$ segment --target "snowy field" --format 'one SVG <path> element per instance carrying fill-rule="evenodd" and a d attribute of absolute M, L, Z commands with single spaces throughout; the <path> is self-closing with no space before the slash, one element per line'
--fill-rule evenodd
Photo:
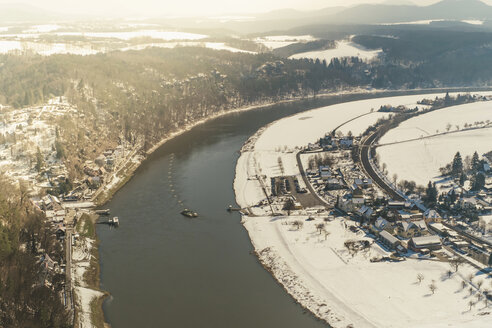
<path fill-rule="evenodd" d="M 346 327 L 351 324 L 355 327 L 486 327 L 491 321 L 483 302 L 476 302 L 477 291 L 473 289 L 470 296 L 469 287 L 461 288 L 463 277 L 479 274 L 470 267 L 464 266 L 449 278 L 445 274 L 450 267 L 445 263 L 415 258 L 398 263 L 371 263 L 368 259 L 387 255 L 386 251 L 376 243 L 367 250 L 352 257 L 343 245 L 346 240 L 370 240 L 361 233 L 354 233 L 345 228 L 352 223 L 340 218 L 325 223 L 329 236 L 316 231 L 315 225 L 324 221 L 320 218 L 307 223 L 304 212 L 294 213 L 305 224 L 302 229 L 297 230 L 290 224 L 295 218 L 262 217 L 257 206 L 251 209 L 258 217 L 243 216 L 243 223 L 249 234 L 260 260 L 293 297 L 317 316 L 327 321 L 334 327 Z M 356 135 L 375 122 L 383 113 L 370 113 L 372 108 L 376 110 L 383 105 L 404 105 L 415 107 L 418 100 L 425 98 L 443 97 L 444 93 L 431 95 L 416 95 L 362 100 L 315 109 L 278 120 L 260 131 L 245 144 L 237 164 L 234 185 L 237 203 L 242 207 L 253 206 L 265 198 L 257 176 L 267 176 L 262 180 L 268 191 L 270 177 L 281 175 L 279 160 L 283 163 L 284 175 L 299 175 L 299 170 L 295 156 L 296 149 L 316 140 L 339 125 L 360 115 L 367 114 L 342 126 L 341 130 Z M 491 283 L 484 276 L 474 276 L 474 281 L 484 280 L 484 287 Z M 419 285 L 416 278 L 419 273 L 424 274 L 425 280 Z M 438 290 L 433 295 L 428 287 L 433 282 Z M 472 299 L 476 304 L 470 308 L 469 303 Z M 270 215 L 266 210 L 263 215 Z"/>
<path fill-rule="evenodd" d="M 275 49 L 287 46 L 295 43 L 312 41 L 317 40 L 310 35 L 295 36 L 283 35 L 278 36 L 269 36 L 259 37 L 253 40 L 258 43 L 260 43 L 270 49 Z"/>
<path fill-rule="evenodd" d="M 376 123 L 379 118 L 383 118 L 388 116 L 388 113 L 378 112 L 374 112 L 363 116 L 345 124 L 338 129 L 345 135 L 351 132 L 353 136 L 357 136 L 361 134 L 366 130 L 368 126 Z"/>
<path fill-rule="evenodd" d="M 379 154 L 381 163 L 386 163 L 388 172 L 387 176 L 391 177 L 396 173 L 399 181 L 403 180 L 414 181 L 419 185 L 425 185 L 430 181 L 434 181 L 439 180 L 440 173 L 439 169 L 452 161 L 452 159 L 458 150 L 463 157 L 470 156 L 476 151 L 480 155 L 492 150 L 492 128 L 467 131 L 426 139 L 418 140 L 406 143 L 385 146 L 377 148 L 377 154 Z"/>
<path fill-rule="evenodd" d="M 6 53 L 13 50 L 20 50 L 22 49 L 21 42 L 19 41 L 12 41 L 0 40 L 0 53 Z"/>
<path fill-rule="evenodd" d="M 348 57 L 358 57 L 363 60 L 370 60 L 378 56 L 383 51 L 379 50 L 370 50 L 366 49 L 361 46 L 349 41 L 337 41 L 336 48 L 332 49 L 323 50 L 300 53 L 291 56 L 288 58 L 295 59 L 307 58 L 325 60 L 329 63 L 333 58 Z"/>
<path fill-rule="evenodd" d="M 481 301 L 470 309 L 469 300 L 476 301 L 476 290 L 470 296 L 469 285 L 463 290 L 461 283 L 469 274 L 473 274 L 475 283 L 482 279 L 485 285 L 490 284 L 489 279 L 477 274 L 471 267 L 465 266 L 449 278 L 445 272 L 451 268 L 445 263 L 421 259 L 410 259 L 397 263 L 380 262 L 371 264 L 370 258 L 390 255 L 376 243 L 367 250 L 352 257 L 344 246 L 346 240 L 372 240 L 360 232 L 356 234 L 346 229 L 344 223 L 348 226 L 353 224 L 340 218 L 325 223 L 325 229 L 331 233 L 327 236 L 316 231 L 315 225 L 323 221 L 319 219 L 309 222 L 304 222 L 304 227 L 298 230 L 287 223 L 297 219 L 304 221 L 305 217 L 274 218 L 266 217 L 255 217 L 245 219 L 245 225 L 263 264 L 272 268 L 274 273 L 292 295 L 319 317 L 325 319 L 334 327 L 346 327 L 350 324 L 357 327 L 487 327 L 491 321 L 490 315 L 479 315 L 490 310 L 485 308 Z M 428 286 L 433 281 L 437 288 L 433 295 Z M 424 274 L 424 280 L 419 284 L 416 278 L 419 273 Z"/>
<path fill-rule="evenodd" d="M 133 46 L 128 47 L 121 49 L 122 51 L 137 50 L 141 50 L 154 47 L 159 48 L 165 48 L 188 47 L 203 47 L 215 50 L 223 50 L 238 53 L 238 52 L 245 53 L 255 54 L 255 52 L 240 49 L 228 46 L 224 43 L 220 42 L 211 42 L 189 41 L 184 41 L 186 42 L 180 41 L 182 42 L 175 42 L 153 43 L 141 44 Z"/>
<path fill-rule="evenodd" d="M 31 51 L 44 56 L 48 56 L 56 54 L 92 55 L 94 54 L 107 52 L 107 49 L 103 48 L 97 49 L 89 45 L 84 46 L 65 43 L 51 43 L 35 42 L 0 40 L 0 55 L 14 51 Z M 203 47 L 216 50 L 223 50 L 233 52 L 238 52 L 255 54 L 255 52 L 240 49 L 228 46 L 223 43 L 219 42 L 181 41 L 183 42 L 171 42 L 151 43 L 141 44 L 120 49 L 122 51 L 137 50 L 141 50 L 154 47 L 163 48 L 172 48 L 189 46 L 192 47 Z"/>
<path fill-rule="evenodd" d="M 42 25 L 35 25 L 30 28 L 30 29 L 23 31 L 26 33 L 47 33 L 55 31 L 60 29 L 62 26 L 55 24 L 44 24 Z"/>
<path fill-rule="evenodd" d="M 8 53 L 15 50 L 22 51 L 31 51 L 44 56 L 48 56 L 56 54 L 64 54 L 85 55 L 89 55 L 96 54 L 103 51 L 99 51 L 90 46 L 79 46 L 66 43 L 50 43 L 36 42 L 14 41 L 4 41 L 0 40 L 0 53 Z"/>
<path fill-rule="evenodd" d="M 492 150 L 492 128 L 465 131 L 399 144 L 377 147 L 377 153 L 380 157 L 380 163 L 386 163 L 389 177 L 397 174 L 399 180 L 414 180 L 417 184 L 426 185 L 428 181 L 436 179 L 440 174 L 439 169 L 452 161 L 454 154 L 459 150 L 463 158 L 477 151 L 480 155 Z M 465 124 L 473 124 L 478 121 L 486 124 L 488 120 L 492 121 L 492 101 L 486 101 L 450 107 L 419 116 L 406 121 L 396 128 L 391 130 L 380 139 L 379 144 L 383 144 L 428 136 L 440 132 L 445 132 L 449 123 L 451 131 L 457 131 L 456 125 L 463 129 Z"/>
<path fill-rule="evenodd" d="M 255 150 L 275 150 L 280 147 L 292 148 L 305 146 L 309 143 L 317 140 L 339 125 L 360 115 L 370 113 L 372 108 L 376 112 L 382 105 L 394 105 L 392 106 L 404 105 L 411 107 L 417 106 L 417 101 L 427 98 L 443 97 L 444 93 L 440 94 L 416 95 L 369 99 L 338 104 L 315 109 L 294 115 L 277 121 L 273 124 L 261 135 L 256 144 Z M 355 136 L 377 120 L 377 115 L 382 113 L 374 113 L 366 116 L 367 123 L 364 127 L 364 118 L 353 121 L 348 125 Z"/>
<path fill-rule="evenodd" d="M 112 38 L 124 40 L 130 40 L 135 38 L 148 37 L 167 41 L 176 40 L 198 40 L 203 39 L 208 37 L 207 35 L 175 31 L 144 30 L 138 30 L 140 31 L 117 32 L 58 32 L 53 34 L 63 36 L 82 36 L 94 38 Z"/>

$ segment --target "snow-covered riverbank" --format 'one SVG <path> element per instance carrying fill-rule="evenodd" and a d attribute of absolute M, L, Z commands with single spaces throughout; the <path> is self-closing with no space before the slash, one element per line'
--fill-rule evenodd
<path fill-rule="evenodd" d="M 390 254 L 361 231 L 353 232 L 348 228 L 354 223 L 344 218 L 335 218 L 325 222 L 320 216 L 311 221 L 304 221 L 308 216 L 306 211 L 296 211 L 290 216 L 271 216 L 271 210 L 264 210 L 254 206 L 266 198 L 263 190 L 269 192 L 269 178 L 280 175 L 281 170 L 286 175 L 299 175 L 295 150 L 315 141 L 341 124 L 357 116 L 376 110 L 383 105 L 404 105 L 415 107 L 418 100 L 440 96 L 445 94 L 428 94 L 363 100 L 320 108 L 298 114 L 276 121 L 252 137 L 243 148 L 237 164 L 234 185 L 237 203 L 243 208 L 249 208 L 255 216 L 243 216 L 242 221 L 248 232 L 259 259 L 293 298 L 321 319 L 325 320 L 333 327 L 452 327 L 484 327 L 490 324 L 489 309 L 484 309 L 481 303 L 474 306 L 469 306 L 475 295 L 466 288 L 460 287 L 465 277 L 472 273 L 477 279 L 491 280 L 477 274 L 472 267 L 464 266 L 449 278 L 446 274 L 450 267 L 446 263 L 421 259 L 410 259 L 397 263 L 384 262 L 372 263 L 370 258 L 386 256 Z M 352 134 L 357 135 L 377 119 L 378 115 L 369 114 L 351 122 Z M 372 244 L 367 250 L 354 255 L 349 254 L 344 244 L 347 240 L 360 241 L 367 240 Z M 304 223 L 301 229 L 294 228 L 292 222 L 299 219 Z M 320 233 L 316 227 L 322 221 L 328 234 Z M 419 273 L 425 276 L 424 282 L 418 283 L 416 278 Z M 432 282 L 437 288 L 434 294 L 428 288 Z"/>

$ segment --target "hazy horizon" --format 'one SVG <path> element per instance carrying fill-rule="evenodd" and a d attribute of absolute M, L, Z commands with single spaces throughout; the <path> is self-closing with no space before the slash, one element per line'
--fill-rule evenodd
<path fill-rule="evenodd" d="M 301 3 L 296 0 L 253 0 L 239 3 L 226 0 L 210 0 L 206 2 L 194 0 L 171 1 L 147 0 L 119 0 L 87 0 L 83 2 L 71 0 L 45 0 L 41 3 L 35 0 L 14 1 L 10 0 L 0 0 L 0 4 L 28 5 L 63 14 L 95 15 L 112 17 L 123 16 L 146 16 L 151 17 L 162 16 L 218 16 L 231 14 L 240 15 L 257 14 L 282 9 L 313 10 L 330 7 L 343 6 L 351 6 L 366 3 L 378 3 L 393 4 L 411 3 L 424 6 L 441 1 L 439 0 L 308 0 Z M 492 4 L 492 0 L 484 0 L 485 3 Z"/>

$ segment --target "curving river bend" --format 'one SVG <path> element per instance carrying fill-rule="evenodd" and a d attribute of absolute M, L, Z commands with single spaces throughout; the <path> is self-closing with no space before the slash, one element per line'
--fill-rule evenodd
<path fill-rule="evenodd" d="M 100 241 L 101 288 L 113 295 L 105 301 L 103 308 L 107 322 L 114 328 L 159 327 L 213 327 L 262 328 L 327 327 L 297 304 L 259 263 L 252 253 L 253 249 L 246 231 L 240 223 L 240 214 L 225 211 L 228 204 L 235 204 L 232 186 L 238 151 L 246 140 L 261 127 L 280 118 L 309 109 L 337 103 L 375 97 L 375 94 L 336 96 L 275 105 L 265 108 L 224 116 L 200 125 L 168 142 L 151 155 L 136 172 L 134 177 L 121 189 L 105 207 L 110 208 L 113 215 L 119 216 L 121 225 L 117 230 L 99 224 L 97 230 Z M 199 219 L 188 219 L 179 214 L 182 208 L 180 201 L 200 214 Z M 403 95 L 402 91 L 377 94 L 377 96 Z"/>

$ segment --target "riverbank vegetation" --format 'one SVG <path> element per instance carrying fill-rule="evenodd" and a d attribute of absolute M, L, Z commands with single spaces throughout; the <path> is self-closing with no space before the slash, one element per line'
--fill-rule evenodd
<path fill-rule="evenodd" d="M 54 327 L 58 328 L 69 327 L 69 317 L 59 297 L 63 292 L 65 277 L 51 259 L 59 260 L 62 256 L 62 249 L 47 225 L 44 221 L 44 216 L 32 206 L 25 193 L 22 184 L 19 189 L 12 185 L 0 176 L 0 240 L 0 326 L 5 327 Z"/>

